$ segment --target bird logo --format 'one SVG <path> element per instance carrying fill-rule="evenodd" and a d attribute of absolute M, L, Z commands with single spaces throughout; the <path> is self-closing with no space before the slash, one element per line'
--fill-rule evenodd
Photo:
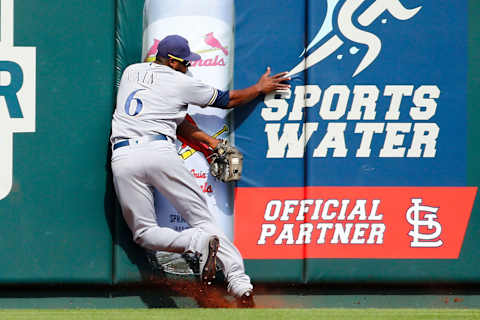
<path fill-rule="evenodd" d="M 220 49 L 226 56 L 228 56 L 228 52 L 227 48 L 223 46 L 219 40 L 214 36 L 213 32 L 210 32 L 206 34 L 204 40 L 206 44 L 214 48 Z"/>

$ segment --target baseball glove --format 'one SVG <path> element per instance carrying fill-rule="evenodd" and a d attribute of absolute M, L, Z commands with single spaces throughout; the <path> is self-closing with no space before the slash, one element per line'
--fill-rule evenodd
<path fill-rule="evenodd" d="M 210 163 L 210 171 L 211 175 L 215 177 L 219 180 L 223 182 L 238 181 L 241 177 L 243 165 L 243 156 L 241 152 L 236 148 L 230 144 L 227 140 L 223 139 L 216 147 L 208 158 L 208 162 Z"/>

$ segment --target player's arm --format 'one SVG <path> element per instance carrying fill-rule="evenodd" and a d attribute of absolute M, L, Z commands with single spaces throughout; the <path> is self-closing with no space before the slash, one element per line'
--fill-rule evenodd
<path fill-rule="evenodd" d="M 213 149 L 217 146 L 220 141 L 217 139 L 209 135 L 190 122 L 186 119 L 181 123 L 177 126 L 177 136 L 181 137 L 186 140 L 185 142 L 190 145 L 194 145 L 200 143 L 202 143 Z"/>
<path fill-rule="evenodd" d="M 284 72 L 280 73 L 270 76 L 271 71 L 269 66 L 266 71 L 260 78 L 256 84 L 244 89 L 236 90 L 231 90 L 229 96 L 229 102 L 225 108 L 233 108 L 240 105 L 250 102 L 261 94 L 267 94 L 274 91 L 279 90 L 285 90 L 290 88 L 290 85 L 283 83 L 290 80 L 290 78 L 284 76 L 289 72 Z"/>
<path fill-rule="evenodd" d="M 179 82 L 177 86 L 179 94 L 184 98 L 183 103 L 188 104 L 197 105 L 203 107 L 215 107 L 225 109 L 230 109 L 249 102 L 256 98 L 261 94 L 267 94 L 276 90 L 286 90 L 290 88 L 290 85 L 284 82 L 291 80 L 286 76 L 288 72 L 284 72 L 271 76 L 271 71 L 269 66 L 266 71 L 260 78 L 257 83 L 245 89 L 226 91 L 222 91 L 214 88 L 200 81 L 187 76 L 180 77 Z"/>
<path fill-rule="evenodd" d="M 283 83 L 291 79 L 285 76 L 288 72 L 284 72 L 271 76 L 270 75 L 271 71 L 269 66 L 265 73 L 260 78 L 257 83 L 245 89 L 225 91 L 218 91 L 215 101 L 211 106 L 226 109 L 231 109 L 251 101 L 261 94 L 267 94 L 276 90 L 285 90 L 290 88 L 289 84 Z"/>

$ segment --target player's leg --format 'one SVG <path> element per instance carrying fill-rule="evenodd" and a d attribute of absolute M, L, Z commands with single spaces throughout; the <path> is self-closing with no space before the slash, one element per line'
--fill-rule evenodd
<path fill-rule="evenodd" d="M 245 273 L 243 259 L 239 251 L 217 225 L 212 215 L 209 211 L 207 203 L 201 190 L 194 178 L 184 165 L 183 161 L 179 158 L 174 147 L 168 150 L 157 144 L 155 152 L 165 159 L 159 163 L 157 155 L 145 160 L 148 164 L 148 171 L 151 176 L 151 184 L 166 197 L 189 224 L 194 228 L 199 228 L 209 234 L 216 235 L 220 238 L 220 246 L 218 254 L 218 258 L 222 261 L 227 279 L 229 292 L 236 296 L 240 296 L 246 291 L 252 289 L 250 279 Z"/>
<path fill-rule="evenodd" d="M 139 148 L 132 150 L 126 147 L 114 151 L 112 158 L 112 168 L 116 193 L 121 206 L 124 218 L 133 234 L 134 241 L 143 247 L 153 250 L 176 252 L 182 253 L 189 250 L 195 233 L 195 230 L 185 230 L 186 232 L 177 232 L 169 228 L 162 228 L 158 226 L 155 218 L 154 201 L 153 193 L 151 187 L 146 183 L 144 178 L 142 160 L 146 154 Z"/>

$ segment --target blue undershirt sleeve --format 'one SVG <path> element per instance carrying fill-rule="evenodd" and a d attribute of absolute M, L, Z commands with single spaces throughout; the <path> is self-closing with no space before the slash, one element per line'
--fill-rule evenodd
<path fill-rule="evenodd" d="M 215 100 L 210 106 L 220 108 L 225 108 L 227 107 L 230 100 L 230 97 L 229 90 L 225 91 L 217 90 L 217 96 Z"/>

